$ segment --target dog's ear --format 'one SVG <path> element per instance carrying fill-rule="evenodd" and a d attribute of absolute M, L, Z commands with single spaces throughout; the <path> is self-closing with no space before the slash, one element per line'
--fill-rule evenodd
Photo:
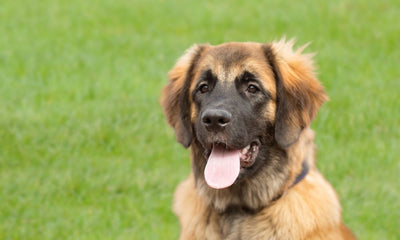
<path fill-rule="evenodd" d="M 185 148 L 189 147 L 192 141 L 193 135 L 190 116 L 191 109 L 189 95 L 190 84 L 193 77 L 194 68 L 200 57 L 203 50 L 205 49 L 206 45 L 194 45 L 186 51 L 184 55 L 179 59 L 173 68 L 169 71 L 169 83 L 163 88 L 161 98 L 161 104 L 168 123 L 170 125 L 174 128 L 175 134 L 178 142 L 182 144 Z"/>
<path fill-rule="evenodd" d="M 328 98 L 322 86 L 315 76 L 312 58 L 313 54 L 301 54 L 306 46 L 301 47 L 295 51 L 293 50 L 294 40 L 287 42 L 283 40 L 269 44 L 264 47 L 265 54 L 275 76 L 277 97 L 277 107 L 275 121 L 275 138 L 281 147 L 287 148 L 297 141 L 303 129 L 310 125 L 319 108 Z"/>

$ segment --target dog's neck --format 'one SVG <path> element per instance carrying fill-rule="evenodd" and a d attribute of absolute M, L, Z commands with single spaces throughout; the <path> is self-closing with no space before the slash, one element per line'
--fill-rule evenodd
<path fill-rule="evenodd" d="M 314 137 L 312 130 L 306 128 L 301 135 L 299 141 L 286 150 L 283 157 L 275 159 L 269 159 L 270 164 L 262 167 L 264 168 L 255 174 L 249 182 L 245 179 L 225 189 L 214 189 L 209 187 L 204 179 L 204 170 L 206 163 L 204 156 L 204 150 L 198 142 L 194 141 L 191 148 L 192 160 L 192 168 L 196 181 L 196 187 L 201 197 L 205 200 L 206 204 L 212 207 L 219 212 L 224 212 L 234 208 L 244 209 L 255 212 L 270 205 L 273 202 L 278 200 L 284 193 L 288 191 L 302 180 L 307 174 L 313 162 L 314 148 L 312 141 Z M 289 166 L 296 166 L 290 169 Z M 281 171 L 276 171 L 277 167 Z"/>

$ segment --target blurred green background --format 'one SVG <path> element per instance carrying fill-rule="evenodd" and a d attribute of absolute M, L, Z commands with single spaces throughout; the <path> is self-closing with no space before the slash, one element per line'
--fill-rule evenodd
<path fill-rule="evenodd" d="M 398 0 L 318 1 L 192 1 L 101 0 L 95 1 L 69 0 L 1 0 L 0 5 L 0 239 L 178 239 L 179 224 L 170 209 L 174 188 L 190 171 L 188 151 L 175 142 L 173 131 L 165 123 L 158 101 L 161 89 L 167 80 L 166 74 L 181 54 L 194 43 L 206 43 L 217 44 L 228 41 L 247 41 L 266 42 L 279 39 L 283 36 L 296 38 L 299 46 L 311 41 L 308 52 L 319 52 L 315 58 L 318 67 L 319 77 L 331 98 L 322 108 L 313 124 L 316 133 L 318 167 L 339 193 L 342 202 L 344 220 L 360 239 L 398 239 L 400 235 L 399 225 L 400 211 L 400 140 L 400 52 L 398 43 L 400 35 L 400 4 Z"/>

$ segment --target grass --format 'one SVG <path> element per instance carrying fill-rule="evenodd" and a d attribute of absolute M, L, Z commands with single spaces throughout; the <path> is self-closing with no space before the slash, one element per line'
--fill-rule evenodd
<path fill-rule="evenodd" d="M 101 0 L 95 2 L 72 0 L 13 1 L 3 0 L 0 7 L 0 239 L 177 239 L 180 227 L 170 209 L 174 188 L 189 172 L 189 152 L 176 143 L 172 130 L 165 123 L 158 101 L 161 88 L 166 82 L 166 73 L 187 47 L 196 42 L 221 43 L 227 41 L 270 41 L 285 36 L 298 38 L 299 45 L 311 41 L 309 52 L 317 52 L 316 61 L 319 67 L 319 76 L 332 100 L 324 105 L 313 125 L 317 134 L 318 166 L 341 196 L 344 220 L 361 239 L 397 239 L 400 235 L 398 220 L 400 216 L 399 148 L 400 140 L 400 77 L 398 39 L 400 32 L 399 5 L 397 1 L 300 1 L 289 4 L 278 1 L 213 1 L 191 2 L 187 1 Z"/>

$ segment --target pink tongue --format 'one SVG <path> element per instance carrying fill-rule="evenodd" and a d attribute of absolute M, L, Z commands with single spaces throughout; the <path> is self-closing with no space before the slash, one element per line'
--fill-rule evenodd
<path fill-rule="evenodd" d="M 240 170 L 240 150 L 226 150 L 224 147 L 214 146 L 211 153 L 204 171 L 205 179 L 208 185 L 213 188 L 218 189 L 226 188 L 232 185 L 235 181 L 239 174 Z"/>

